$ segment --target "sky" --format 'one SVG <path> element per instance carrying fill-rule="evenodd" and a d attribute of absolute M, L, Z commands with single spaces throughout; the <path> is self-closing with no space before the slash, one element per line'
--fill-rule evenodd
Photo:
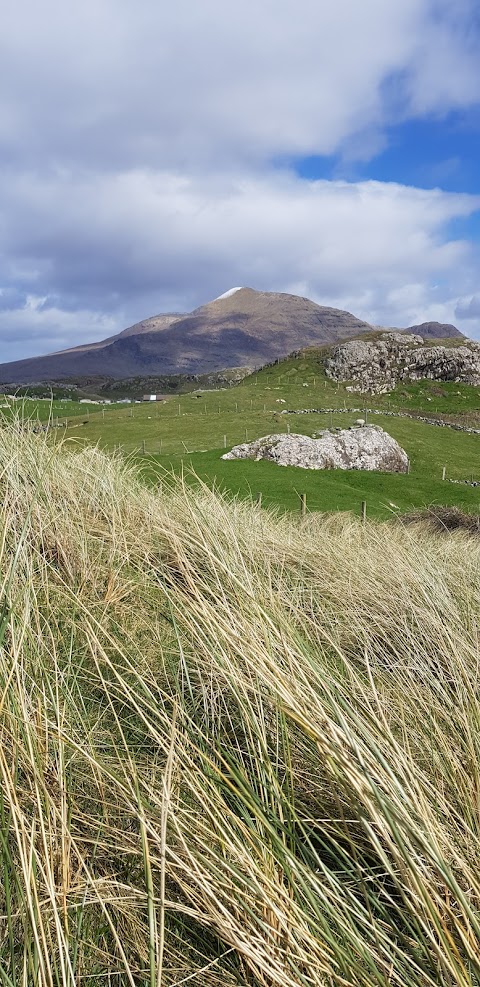
<path fill-rule="evenodd" d="M 187 312 L 235 286 L 296 293 L 350 311 L 376 325 L 407 326 L 429 320 L 452 322 L 470 337 L 480 339 L 480 8 L 477 0 L 260 0 L 83 0 L 79 5 L 56 0 L 4 0 L 0 38 L 0 363 L 103 338 L 158 312 Z"/>

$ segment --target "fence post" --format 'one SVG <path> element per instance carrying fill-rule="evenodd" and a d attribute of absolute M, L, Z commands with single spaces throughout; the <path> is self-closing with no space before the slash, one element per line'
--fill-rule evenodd
<path fill-rule="evenodd" d="M 444 481 L 446 478 L 446 466 L 444 466 L 442 470 L 442 480 Z"/>
<path fill-rule="evenodd" d="M 410 465 L 410 460 L 408 457 L 407 462 L 407 471 L 406 469 L 407 474 L 410 474 L 411 464 Z"/>
<path fill-rule="evenodd" d="M 223 438 L 224 442 L 224 448 L 228 447 L 227 446 L 227 437 L 225 434 Z"/>
<path fill-rule="evenodd" d="M 142 449 L 144 456 L 146 452 L 146 440 L 144 439 L 142 443 Z"/>
<path fill-rule="evenodd" d="M 361 506 L 361 517 L 363 522 L 367 521 L 366 520 L 367 514 L 367 503 L 366 501 L 362 501 Z"/>
<path fill-rule="evenodd" d="M 300 504 L 301 516 L 304 517 L 306 513 L 306 493 L 301 493 L 300 496 Z"/>
<path fill-rule="evenodd" d="M 248 431 L 245 427 L 245 441 L 248 441 Z"/>

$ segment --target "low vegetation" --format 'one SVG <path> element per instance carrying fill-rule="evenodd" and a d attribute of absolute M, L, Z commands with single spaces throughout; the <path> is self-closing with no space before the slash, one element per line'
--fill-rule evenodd
<path fill-rule="evenodd" d="M 56 445 L 13 424 L 0 430 L 1 497 L 0 808 L 0 984 L 5 987 L 104 985 L 240 987 L 435 987 L 480 985 L 479 733 L 478 644 L 480 612 L 480 539 L 462 530 L 437 534 L 426 520 L 412 526 L 358 521 L 348 515 L 282 515 L 183 481 L 149 490 L 126 460 L 71 442 Z"/>

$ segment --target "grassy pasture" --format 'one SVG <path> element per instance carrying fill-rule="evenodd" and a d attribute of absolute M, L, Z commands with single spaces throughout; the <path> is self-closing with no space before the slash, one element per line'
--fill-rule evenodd
<path fill-rule="evenodd" d="M 301 379 L 283 386 L 276 384 L 278 367 L 260 373 L 247 384 L 224 391 L 172 398 L 162 405 L 150 404 L 114 408 L 91 414 L 86 425 L 72 424 L 66 435 L 108 449 L 121 448 L 124 454 L 146 454 L 148 458 L 147 475 L 154 479 L 162 469 L 178 471 L 192 469 L 205 481 L 242 495 L 261 492 L 264 503 L 294 510 L 298 508 L 298 493 L 306 492 L 309 510 L 360 510 L 361 500 L 367 500 L 369 513 L 376 516 L 386 516 L 395 510 L 408 510 L 434 503 L 455 504 L 469 510 L 480 509 L 480 490 L 442 481 L 442 469 L 446 466 L 448 478 L 463 480 L 480 477 L 480 437 L 405 419 L 377 416 L 371 418 L 394 436 L 406 450 L 411 460 L 410 476 L 337 471 L 313 471 L 277 467 L 271 463 L 225 462 L 220 458 L 225 448 L 269 433 L 290 431 L 310 435 L 321 428 L 350 425 L 359 413 L 282 415 L 282 408 L 363 406 L 364 401 L 312 374 L 309 383 L 299 361 L 292 361 L 294 371 L 301 374 Z M 383 400 L 383 407 L 395 408 L 394 396 Z M 370 399 L 369 404 L 382 405 L 381 399 Z M 449 408 L 458 407 L 451 396 Z M 276 403 L 279 396 L 286 400 L 285 404 Z M 421 394 L 416 403 L 421 405 Z"/>
<path fill-rule="evenodd" d="M 80 404 L 80 402 L 72 401 L 55 400 L 51 401 L 26 398 L 19 398 L 12 400 L 7 397 L 0 396 L 0 420 L 8 420 L 21 414 L 24 418 L 45 422 L 50 419 L 55 420 L 67 421 L 72 418 L 98 411 L 98 405 L 92 404 Z"/>
<path fill-rule="evenodd" d="M 361 500 L 367 500 L 369 514 L 387 517 L 391 512 L 441 503 L 476 511 L 480 506 L 480 492 L 475 488 L 441 481 L 442 471 L 445 465 L 448 479 L 480 479 L 480 437 L 433 427 L 420 422 L 379 416 L 371 419 L 389 431 L 407 451 L 411 461 L 411 475 L 403 476 L 336 471 L 320 472 L 278 467 L 268 463 L 225 462 L 220 458 L 225 448 L 274 432 L 294 431 L 309 435 L 323 427 L 350 425 L 360 413 L 281 415 L 282 409 L 372 407 L 382 410 L 404 410 L 429 416 L 442 415 L 451 420 L 476 424 L 480 421 L 480 389 L 451 382 L 422 381 L 398 387 L 391 395 L 367 397 L 350 393 L 343 385 L 336 385 L 325 376 L 318 350 L 262 369 L 237 386 L 223 390 L 174 396 L 162 404 L 152 403 L 100 407 L 61 402 L 24 403 L 26 412 L 44 418 L 49 414 L 69 422 L 64 435 L 77 442 L 97 445 L 107 450 L 120 449 L 124 455 L 147 456 L 145 473 L 155 482 L 159 470 L 194 470 L 204 481 L 243 496 L 261 491 L 264 503 L 294 510 L 298 507 L 298 492 L 306 492 L 309 510 L 360 510 Z"/>

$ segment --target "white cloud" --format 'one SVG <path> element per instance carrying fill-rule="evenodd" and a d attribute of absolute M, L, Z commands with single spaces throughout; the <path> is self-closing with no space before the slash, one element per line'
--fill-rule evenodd
<path fill-rule="evenodd" d="M 455 316 L 468 324 L 470 320 L 480 327 L 480 294 L 466 296 L 458 299 L 456 305 L 455 312 Z"/>
<path fill-rule="evenodd" d="M 23 303 L 14 309 L 0 310 L 1 361 L 6 362 L 22 358 L 25 354 L 25 343 L 31 350 L 32 354 L 40 355 L 68 347 L 74 344 L 101 339 L 113 334 L 120 328 L 115 318 L 92 311 L 79 309 L 72 312 L 61 308 L 45 298 L 28 295 Z"/>
<path fill-rule="evenodd" d="M 425 19 L 423 29 L 419 31 L 416 41 L 416 49 L 412 59 L 408 82 L 409 98 L 406 111 L 420 115 L 431 112 L 442 115 L 451 110 L 479 103 L 480 97 L 480 85 L 478 5 L 475 0 L 437 0 Z"/>
<path fill-rule="evenodd" d="M 473 247 L 450 234 L 449 222 L 469 215 L 476 205 L 472 198 L 377 183 L 306 182 L 271 164 L 297 155 L 342 153 L 365 161 L 385 140 L 385 125 L 417 115 L 471 107 L 480 96 L 478 33 L 474 27 L 475 0 L 277 0 L 245 0 L 241 5 L 218 0 L 177 0 L 173 5 L 150 0 L 83 0 L 79 5 L 57 0 L 17 0 L 3 11 L 0 38 L 0 140 L 4 149 L 0 183 L 0 256 L 4 293 L 0 298 L 0 338 L 5 344 L 2 360 L 103 336 L 158 310 L 186 310 L 237 283 L 279 290 L 299 290 L 322 302 L 341 305 L 377 322 L 417 320 L 428 312 L 463 313 L 462 301 L 475 293 Z M 31 307 L 27 297 L 46 300 Z"/>
<path fill-rule="evenodd" d="M 240 5 L 218 0 L 178 0 L 173 4 L 160 4 L 155 0 L 85 0 L 80 4 L 66 4 L 61 0 L 18 0 L 2 17 L 0 56 L 2 76 L 0 111 L 4 138 L 13 155 L 30 149 L 45 161 L 74 160 L 175 167 L 235 158 L 252 162 L 281 154 L 332 153 L 358 132 L 381 126 L 393 111 L 392 92 L 385 84 L 393 75 L 402 77 L 402 105 L 395 108 L 401 115 L 451 109 L 478 101 L 480 82 L 471 5 L 464 0 L 344 0 L 244 0 Z"/>
<path fill-rule="evenodd" d="M 351 184 L 341 181 L 306 182 L 287 172 L 180 178 L 176 174 L 137 170 L 113 176 L 102 175 L 41 179 L 26 175 L 12 178 L 9 184 L 11 219 L 6 225 L 6 250 L 13 270 L 26 258 L 46 289 L 46 300 L 16 314 L 16 324 L 41 328 L 51 322 L 60 334 L 57 347 L 66 345 L 65 337 L 75 329 L 74 343 L 100 337 L 154 312 L 189 308 L 215 297 L 233 283 L 264 289 L 299 292 L 326 304 L 337 305 L 378 324 L 407 324 L 430 318 L 453 321 L 456 301 L 474 282 L 474 253 L 468 241 L 448 236 L 449 223 L 469 216 L 480 204 L 480 197 L 373 182 Z M 93 298 L 100 315 L 82 313 L 84 298 Z M 8 324 L 8 313 L 3 313 L 0 326 Z M 61 299 L 67 311 L 62 319 Z"/>

